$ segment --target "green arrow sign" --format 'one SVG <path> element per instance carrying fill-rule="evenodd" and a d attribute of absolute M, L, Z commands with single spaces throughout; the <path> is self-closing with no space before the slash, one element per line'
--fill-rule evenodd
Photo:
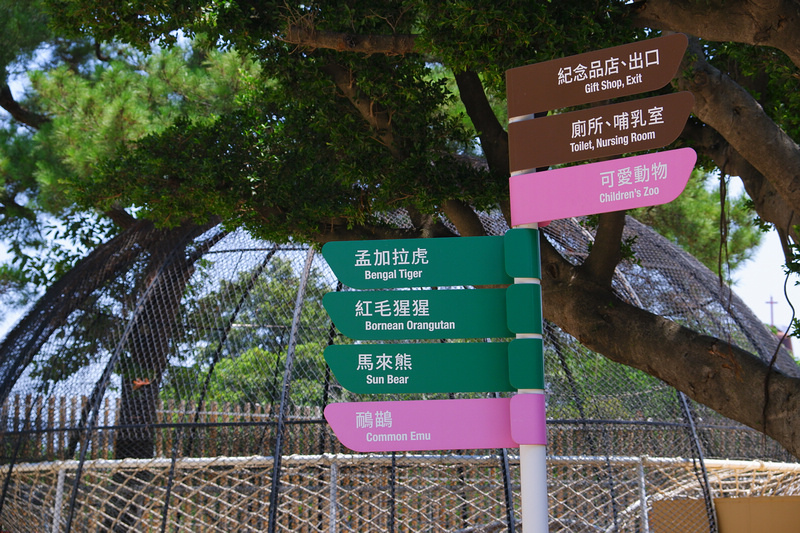
<path fill-rule="evenodd" d="M 508 343 L 493 343 L 440 343 L 339 345 L 329 346 L 324 353 L 326 361 L 343 387 L 358 394 L 470 392 L 514 391 L 509 379 Z"/>
<path fill-rule="evenodd" d="M 506 289 L 475 289 L 467 290 L 354 291 L 327 293 L 323 299 L 323 304 L 337 328 L 345 335 L 354 339 L 428 339 L 451 338 L 496 338 L 514 336 L 507 326 Z"/>
<path fill-rule="evenodd" d="M 322 253 L 336 275 L 347 286 L 361 289 L 427 287 L 477 285 L 506 285 L 513 282 L 513 277 L 539 277 L 539 265 L 538 230 L 516 228 L 508 231 L 504 236 L 467 237 L 425 239 L 410 239 L 330 242 L 323 246 Z M 509 267 L 509 261 L 522 265 L 524 269 Z"/>
<path fill-rule="evenodd" d="M 504 257 L 504 236 L 488 236 L 483 237 L 458 237 L 450 238 L 328 242 L 322 249 L 323 255 L 338 278 L 347 286 L 360 289 L 480 285 L 512 284 L 513 280 L 506 272 Z M 538 255 L 529 261 L 539 263 Z"/>

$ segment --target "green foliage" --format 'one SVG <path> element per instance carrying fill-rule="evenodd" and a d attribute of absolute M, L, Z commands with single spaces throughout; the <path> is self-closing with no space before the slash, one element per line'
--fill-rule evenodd
<path fill-rule="evenodd" d="M 52 69 L 31 71 L 30 78 L 37 97 L 35 108 L 52 118 L 35 134 L 9 127 L 0 132 L 0 237 L 7 241 L 13 265 L 6 266 L 37 286 L 44 286 L 70 268 L 76 260 L 117 230 L 99 213 L 121 208 L 138 209 L 136 202 L 122 204 L 120 191 L 94 177 L 95 168 L 130 143 L 156 131 L 162 131 L 176 124 L 213 124 L 220 115 L 237 108 L 241 92 L 250 89 L 259 77 L 258 64 L 236 52 L 202 52 L 173 48 L 144 56 L 134 53 L 106 64 L 90 61 L 91 68 L 78 69 L 69 60 Z"/>
<path fill-rule="evenodd" d="M 488 86 L 498 94 L 505 93 L 505 70 L 523 65 L 584 52 L 630 41 L 637 32 L 628 26 L 623 2 L 614 1 L 603 3 L 587 0 L 564 2 L 485 2 L 425 0 L 419 2 L 421 39 L 432 55 L 455 72 L 470 70 L 483 73 Z"/>
<path fill-rule="evenodd" d="M 80 254 L 112 231 L 95 215 L 121 209 L 167 227 L 221 217 L 229 228 L 244 227 L 257 236 L 278 241 L 315 239 L 332 225 L 382 225 L 374 214 L 406 206 L 427 214 L 438 214 L 446 201 L 457 199 L 480 209 L 508 200 L 507 178 L 463 156 L 479 154 L 477 133 L 464 112 L 452 75 L 467 69 L 479 73 L 497 116 L 504 122 L 504 71 L 509 68 L 629 42 L 652 34 L 628 24 L 629 3 L 620 0 L 559 2 L 396 0 L 377 4 L 367 0 L 291 4 L 245 0 L 198 3 L 185 0 L 106 2 L 95 0 L 44 0 L 23 5 L 0 3 L 8 13 L 8 62 L 38 57 L 31 74 L 33 92 L 26 104 L 46 114 L 50 122 L 33 135 L 9 131 L 0 164 L 18 165 L 19 172 L 4 174 L 6 218 L 0 219 L 0 237 L 10 240 L 15 231 L 26 235 L 12 251 L 19 273 L 39 283 L 57 276 Z M 706 43 L 715 62 L 749 84 L 787 129 L 795 128 L 794 97 L 797 80 L 785 58 L 772 52 L 738 45 Z M 676 204 L 639 213 L 715 269 L 717 260 L 712 195 L 692 185 Z M 416 50 L 405 55 L 353 53 L 291 44 L 285 39 L 297 28 L 363 35 L 415 35 Z M 734 269 L 755 243 L 736 201 L 730 206 L 729 257 Z M 42 249 L 47 238 L 41 215 L 50 214 L 50 237 L 79 238 L 83 244 L 77 252 L 62 246 L 38 263 L 30 249 Z M 34 56 L 34 49 L 53 53 Z"/>
<path fill-rule="evenodd" d="M 424 65 L 408 60 L 387 66 L 391 59 L 377 57 L 370 60 L 392 76 L 371 78 L 359 88 L 375 95 L 382 107 L 400 110 L 392 115 L 393 136 L 404 157 L 398 161 L 379 140 L 346 99 L 329 99 L 329 86 L 319 78 L 274 82 L 247 95 L 241 108 L 210 124 L 179 123 L 165 131 L 142 139 L 133 150 L 122 152 L 94 174 L 94 182 L 84 189 L 86 201 L 96 200 L 104 189 L 118 191 L 120 196 L 104 198 L 103 209 L 113 201 L 141 207 L 144 215 L 163 223 L 191 218 L 201 221 L 214 213 L 246 227 L 259 236 L 284 241 L 290 237 L 309 239 L 320 232 L 319 220 L 340 216 L 355 224 L 371 220 L 376 212 L 391 209 L 400 202 L 410 202 L 425 212 L 434 211 L 441 198 L 458 197 L 483 205 L 490 205 L 506 185 L 505 178 L 487 184 L 487 173 L 457 159 L 452 150 L 467 144 L 468 135 L 455 118 L 444 115 L 436 106 L 446 98 L 441 81 L 423 81 Z M 397 90 L 397 82 L 403 82 L 403 90 Z"/>
<path fill-rule="evenodd" d="M 28 302 L 34 293 L 34 287 L 26 273 L 19 267 L 8 264 L 0 264 L 0 304 L 13 308 L 21 306 Z"/>
<path fill-rule="evenodd" d="M 272 28 L 285 12 L 286 6 L 281 2 L 214 0 L 205 4 L 188 0 L 168 0 L 156 3 L 140 1 L 100 1 L 78 2 L 71 0 L 47 0 L 46 8 L 58 30 L 72 37 L 89 33 L 99 41 L 121 41 L 133 44 L 146 52 L 156 40 L 166 45 L 175 44 L 178 39 L 177 32 L 183 32 L 190 37 L 206 32 L 214 42 L 218 39 L 223 42 L 246 41 L 254 34 L 259 34 Z"/>
<path fill-rule="evenodd" d="M 36 147 L 35 143 L 29 135 L 20 135 L 3 127 L 0 131 L 0 206 L 0 235 L 5 239 L 16 241 L 11 246 L 17 246 L 36 239 L 35 233 L 36 203 L 39 199 L 39 188 L 34 176 L 36 161 L 34 154 Z"/>
<path fill-rule="evenodd" d="M 257 346 L 234 358 L 224 358 L 215 365 L 206 391 L 205 400 L 211 402 L 227 402 L 237 405 L 259 404 L 264 405 L 276 405 L 280 400 L 287 354 L 285 350 L 275 354 Z M 319 378 L 325 375 L 325 362 L 322 355 L 324 347 L 316 343 L 296 345 L 295 352 L 296 363 L 293 369 L 293 377 L 291 382 L 290 397 L 293 405 L 318 406 L 324 405 L 323 398 L 324 387 Z M 168 386 L 162 392 L 162 398 L 180 398 L 179 393 L 185 398 L 188 392 L 189 397 L 199 398 L 209 367 L 172 367 L 167 374 Z"/>
<path fill-rule="evenodd" d="M 153 41 L 174 42 L 169 33 L 181 28 L 189 35 L 206 35 L 206 43 L 219 39 L 257 55 L 269 87 L 251 90 L 238 107 L 223 115 L 215 125 L 186 120 L 164 130 L 152 125 L 153 133 L 133 147 L 116 142 L 123 152 L 86 153 L 86 161 L 106 161 L 101 167 L 86 169 L 92 177 L 73 189 L 81 205 L 107 209 L 113 202 L 135 207 L 163 225 L 189 218 L 203 220 L 216 213 L 265 237 L 286 241 L 290 235 L 306 239 L 320 232 L 320 219 L 342 218 L 350 225 L 371 221 L 373 214 L 405 203 L 427 213 L 438 211 L 443 199 L 459 199 L 482 208 L 490 206 L 507 194 L 506 176 L 494 176 L 454 157 L 457 153 L 472 150 L 474 133 L 465 129 L 462 117 L 453 113 L 454 88 L 430 72 L 439 67 L 427 57 L 343 54 L 324 50 L 294 51 L 274 38 L 291 26 L 313 25 L 316 30 L 346 31 L 358 34 L 419 33 L 420 48 L 455 71 L 468 67 L 482 71 L 489 86 L 501 91 L 503 70 L 532 59 L 604 44 L 623 40 L 622 2 L 603 6 L 590 2 L 578 2 L 567 9 L 547 3 L 515 3 L 477 7 L 439 2 L 388 2 L 377 8 L 372 2 L 352 1 L 346 3 L 287 6 L 270 11 L 267 6 L 231 1 L 201 7 L 178 1 L 156 7 L 135 2 L 123 5 L 51 2 L 53 16 L 61 29 L 79 28 L 106 39 L 119 38 L 142 48 Z M 347 98 L 335 95 L 325 69 L 334 64 L 351 73 L 352 83 L 376 113 L 390 114 L 392 151 Z M 126 117 L 123 111 L 110 111 L 109 127 Z M 83 144 L 75 135 L 63 135 L 74 144 Z M 98 140 L 108 135 L 96 127 Z"/>
<path fill-rule="evenodd" d="M 275 404 L 280 398 L 293 318 L 293 307 L 299 288 L 300 279 L 291 262 L 280 258 L 274 258 L 264 267 L 257 267 L 248 272 L 242 272 L 234 282 L 223 281 L 216 291 L 195 297 L 189 296 L 184 304 L 186 319 L 200 333 L 191 349 L 179 345 L 172 359 L 177 363 L 167 371 L 161 396 L 178 399 L 197 399 L 204 396 L 207 401 L 228 402 L 242 405 L 250 403 Z M 297 331 L 292 379 L 291 398 L 295 405 L 321 405 L 323 388 L 320 381 L 327 370 L 323 356 L 324 342 L 330 323 L 322 310 L 322 296 L 330 290 L 317 272 L 312 270 L 308 278 L 303 305 L 296 325 Z M 213 263 L 204 267 L 213 270 Z"/>
<path fill-rule="evenodd" d="M 96 214 L 78 212 L 64 197 L 62 190 L 48 186 L 37 179 L 38 168 L 47 161 L 56 162 L 52 154 L 44 150 L 34 137 L 27 133 L 1 129 L 0 134 L 0 237 L 7 245 L 7 255 L 1 258 L 8 262 L 0 266 L 3 288 L 0 298 L 10 306 L 23 306 L 38 294 L 38 290 L 70 268 L 77 259 L 116 231 L 107 219 L 101 218 Z"/>
<path fill-rule="evenodd" d="M 237 93 L 257 75 L 257 65 L 235 53 L 212 53 L 197 67 L 186 61 L 187 50 L 173 49 L 150 56 L 140 65 L 115 60 L 108 65 L 99 66 L 88 76 L 81 75 L 66 65 L 50 71 L 32 73 L 31 80 L 41 99 L 45 111 L 53 117 L 52 124 L 38 134 L 44 144 L 60 155 L 59 164 L 40 167 L 37 178 L 46 185 L 64 189 L 68 198 L 75 194 L 79 202 L 87 207 L 94 207 L 90 202 L 82 201 L 81 192 L 100 162 L 111 158 L 125 145 L 154 132 L 162 131 L 181 119 L 192 121 L 213 121 L 214 117 L 234 107 Z"/>
<path fill-rule="evenodd" d="M 629 41 L 644 34 L 627 26 L 625 2 L 506 2 L 499 4 L 430 1 L 390 2 L 379 5 L 363 0 L 345 2 L 273 6 L 240 1 L 198 5 L 179 0 L 155 5 L 143 3 L 47 2 L 56 27 L 65 32 L 130 43 L 145 52 L 154 41 L 166 46 L 176 43 L 177 31 L 197 37 L 191 50 L 175 48 L 145 56 L 141 65 L 119 60 L 82 77 L 67 67 L 34 78 L 36 87 L 55 121 L 45 140 L 62 158 L 38 172 L 40 182 L 57 188 L 84 209 L 108 210 L 120 205 L 167 226 L 221 216 L 230 227 L 245 226 L 256 235 L 275 240 L 312 239 L 325 229 L 322 220 L 344 221 L 347 225 L 378 224 L 373 214 L 403 206 L 435 214 L 445 200 L 456 199 L 484 209 L 507 197 L 507 176 L 498 176 L 457 157 L 475 151 L 476 135 L 459 104 L 451 73 L 467 69 L 479 71 L 495 102 L 502 103 L 504 70 L 511 67 Z M 347 54 L 328 50 L 294 49 L 277 38 L 291 27 L 369 35 L 416 34 L 420 53 L 403 56 Z M 349 74 L 355 97 L 332 87 L 329 69 L 333 66 Z M 354 97 L 368 103 L 371 113 L 389 120 L 371 124 L 353 103 Z M 212 52 L 219 45 L 236 47 L 241 55 Z M 258 59 L 259 72 L 243 58 L 247 53 Z M 201 69 L 197 58 L 209 54 Z M 220 72 L 245 75 L 213 77 Z"/>
<path fill-rule="evenodd" d="M 752 46 L 731 42 L 729 43 L 707 43 L 708 55 L 715 66 L 735 80 L 758 100 L 767 114 L 788 134 L 794 139 L 800 138 L 800 117 L 795 110 L 800 103 L 800 80 L 797 75 L 797 69 L 784 53 L 773 48 Z"/>
<path fill-rule="evenodd" d="M 52 34 L 47 25 L 48 19 L 43 10 L 43 2 L 36 0 L 23 1 L 13 0 L 0 0 L 0 67 L 7 74 L 16 70 L 12 65 L 23 63 L 31 58 L 34 52 L 44 40 L 49 39 Z"/>

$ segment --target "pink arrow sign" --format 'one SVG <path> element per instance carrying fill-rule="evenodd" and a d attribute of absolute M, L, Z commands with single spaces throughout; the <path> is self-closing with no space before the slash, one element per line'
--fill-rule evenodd
<path fill-rule="evenodd" d="M 324 411 L 325 417 L 339 439 L 346 447 L 358 452 L 415 451 L 428 450 L 513 448 L 519 445 L 512 437 L 511 423 L 512 417 L 512 407 L 511 398 L 491 398 L 485 399 L 433 400 L 337 403 L 328 405 Z M 515 415 L 515 422 L 529 427 L 518 433 L 528 440 L 536 440 L 525 444 L 546 444 L 544 395 L 529 395 L 541 397 L 533 409 L 530 404 L 525 406 L 525 416 Z"/>
<path fill-rule="evenodd" d="M 510 181 L 510 195 L 512 226 L 586 215 L 664 204 L 676 199 L 686 186 L 697 158 L 695 151 L 689 147 L 673 150 L 534 173 L 511 176 Z"/>

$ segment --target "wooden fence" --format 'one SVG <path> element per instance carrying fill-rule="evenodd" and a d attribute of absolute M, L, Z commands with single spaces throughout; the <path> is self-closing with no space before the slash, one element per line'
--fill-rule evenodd
<path fill-rule="evenodd" d="M 238 405 L 210 402 L 199 407 L 193 402 L 166 400 L 159 402 L 155 427 L 156 457 L 170 456 L 177 442 L 179 455 L 192 457 L 272 455 L 274 446 L 277 410 L 268 405 Z M 44 461 L 76 458 L 77 444 L 82 436 L 80 429 L 88 407 L 88 397 L 42 397 L 14 395 L 0 407 L 0 418 L 3 422 L 0 437 L 3 463 L 16 457 L 16 461 Z M 333 453 L 343 450 L 327 427 L 320 408 L 305 407 L 289 411 L 286 425 L 284 454 Z M 120 408 L 120 398 L 107 398 L 103 400 L 96 425 L 91 434 L 90 458 L 114 458 L 117 414 Z"/>

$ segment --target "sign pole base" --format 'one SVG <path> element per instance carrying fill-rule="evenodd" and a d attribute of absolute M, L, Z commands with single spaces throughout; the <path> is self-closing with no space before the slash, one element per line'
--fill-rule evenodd
<path fill-rule="evenodd" d="M 522 522 L 525 533 L 548 533 L 548 507 L 547 484 L 546 447 L 541 445 L 520 445 L 521 510 Z"/>

